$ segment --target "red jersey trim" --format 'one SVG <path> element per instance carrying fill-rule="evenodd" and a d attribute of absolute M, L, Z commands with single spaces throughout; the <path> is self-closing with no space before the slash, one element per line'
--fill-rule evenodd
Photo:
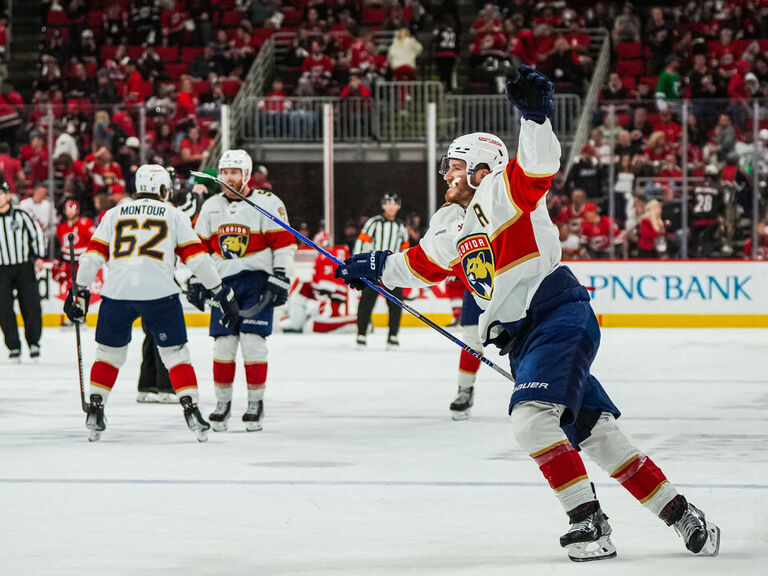
<path fill-rule="evenodd" d="M 295 237 L 289 232 L 282 229 L 266 231 L 263 234 L 266 240 L 267 245 L 273 250 L 284 248 L 289 246 L 296 245 Z"/>
<path fill-rule="evenodd" d="M 103 241 L 95 238 L 92 238 L 90 241 L 86 250 L 86 253 L 95 253 L 103 257 L 105 260 L 109 260 L 109 245 Z"/>
<path fill-rule="evenodd" d="M 497 275 L 540 255 L 534 232 L 530 212 L 520 212 L 496 231 L 491 239 L 492 248 L 496 259 L 496 271 Z"/>
<path fill-rule="evenodd" d="M 452 273 L 451 271 L 442 267 L 429 257 L 419 245 L 404 252 L 405 261 L 411 273 L 423 282 L 430 284 L 437 284 Z"/>
<path fill-rule="evenodd" d="M 187 243 L 178 245 L 173 252 L 181 259 L 182 263 L 186 263 L 191 257 L 201 253 L 207 253 L 207 250 L 201 241 L 192 241 Z"/>

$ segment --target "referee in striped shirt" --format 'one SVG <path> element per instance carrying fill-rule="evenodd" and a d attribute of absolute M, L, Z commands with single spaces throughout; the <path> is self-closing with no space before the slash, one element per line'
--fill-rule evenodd
<path fill-rule="evenodd" d="M 5 343 L 10 351 L 10 359 L 20 360 L 21 348 L 16 317 L 13 306 L 14 302 L 13 291 L 16 290 L 20 309 L 24 322 L 25 336 L 30 352 L 30 358 L 37 358 L 40 354 L 39 342 L 42 328 L 40 297 L 36 277 L 36 271 L 41 271 L 46 248 L 42 229 L 32 216 L 26 210 L 11 207 L 11 193 L 7 183 L 3 180 L 0 184 L 0 327 L 4 333 Z"/>
<path fill-rule="evenodd" d="M 371 251 L 388 250 L 394 253 L 405 250 L 409 247 L 407 230 L 404 224 L 395 218 L 402 204 L 397 194 L 385 194 L 382 198 L 381 203 L 383 214 L 369 219 L 364 226 L 354 246 L 354 254 Z M 367 345 L 366 336 L 372 313 L 378 293 L 369 287 L 365 287 L 362 292 L 358 309 L 357 324 L 358 331 L 357 338 L 357 347 L 363 347 Z M 387 341 L 387 349 L 395 349 L 399 346 L 398 335 L 402 309 L 388 300 L 386 301 L 389 311 L 389 333 Z M 402 299 L 403 293 L 401 288 L 397 288 L 391 291 L 397 298 Z"/>

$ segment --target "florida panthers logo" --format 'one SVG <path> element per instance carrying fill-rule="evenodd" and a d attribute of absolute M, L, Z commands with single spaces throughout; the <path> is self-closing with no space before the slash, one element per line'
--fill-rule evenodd
<path fill-rule="evenodd" d="M 494 254 L 488 236 L 484 234 L 475 234 L 460 241 L 458 248 L 462 263 L 462 267 L 468 283 L 475 295 L 487 300 L 491 299 L 493 289 L 495 270 L 495 263 Z"/>
<path fill-rule="evenodd" d="M 250 231 L 247 226 L 229 224 L 220 226 L 218 233 L 220 252 L 223 257 L 228 259 L 241 258 L 246 254 L 249 243 L 250 235 Z"/>

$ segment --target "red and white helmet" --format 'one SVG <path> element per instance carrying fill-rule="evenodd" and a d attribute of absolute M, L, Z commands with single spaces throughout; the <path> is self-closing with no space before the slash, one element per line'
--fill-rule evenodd
<path fill-rule="evenodd" d="M 172 184 L 171 178 L 169 173 L 163 166 L 156 164 L 146 164 L 139 167 L 135 176 L 135 185 L 137 194 L 151 194 L 156 195 L 159 199 L 165 201 L 171 190 Z"/>
<path fill-rule="evenodd" d="M 226 150 L 219 159 L 218 168 L 219 173 L 226 168 L 240 169 L 242 173 L 242 178 L 243 186 L 247 185 L 250 179 L 252 173 L 253 165 L 252 159 L 246 151 L 241 149 Z"/>
<path fill-rule="evenodd" d="M 477 132 L 464 135 L 457 138 L 451 143 L 446 154 L 441 159 L 440 174 L 448 173 L 450 159 L 464 160 L 466 164 L 467 175 L 472 175 L 479 164 L 486 164 L 491 172 L 507 165 L 509 158 L 507 149 L 501 138 L 493 134 L 481 132 Z M 471 188 L 477 188 L 471 184 L 471 178 L 466 179 Z"/>
<path fill-rule="evenodd" d="M 313 241 L 318 245 L 326 249 L 330 248 L 330 234 L 325 231 L 320 231 L 314 236 Z"/>

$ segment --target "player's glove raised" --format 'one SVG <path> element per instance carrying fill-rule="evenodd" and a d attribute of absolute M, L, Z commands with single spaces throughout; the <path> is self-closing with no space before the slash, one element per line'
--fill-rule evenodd
<path fill-rule="evenodd" d="M 284 305 L 287 301 L 290 288 L 290 281 L 282 270 L 275 270 L 273 274 L 269 275 L 263 296 L 263 298 L 269 298 L 269 305 L 276 307 Z"/>
<path fill-rule="evenodd" d="M 203 286 L 204 285 L 195 278 L 190 278 L 186 295 L 187 300 L 200 311 L 205 311 L 205 303 L 211 296 L 211 292 Z"/>
<path fill-rule="evenodd" d="M 84 322 L 88 309 L 90 298 L 90 291 L 85 288 L 80 288 L 75 292 L 74 286 L 68 293 L 64 303 L 63 309 L 69 320 L 75 323 L 80 323 Z"/>
<path fill-rule="evenodd" d="M 365 279 L 375 283 L 379 280 L 383 272 L 387 257 L 393 252 L 390 251 L 378 251 L 358 254 L 346 260 L 343 265 L 338 267 L 334 273 L 334 277 L 342 279 L 346 284 L 354 289 L 361 290 L 367 285 L 361 279 Z"/>
<path fill-rule="evenodd" d="M 239 320 L 239 313 L 240 309 L 236 299 L 235 294 L 232 288 L 223 284 L 217 293 L 214 296 L 222 312 L 222 317 L 219 321 L 221 325 L 227 329 L 231 329 L 236 325 Z"/>
<path fill-rule="evenodd" d="M 551 80 L 544 75 L 528 65 L 522 65 L 518 70 L 512 69 L 508 72 L 506 79 L 506 89 L 507 97 L 514 106 L 519 109 L 523 118 L 528 120 L 532 120 L 542 125 L 547 118 L 553 118 L 553 108 L 554 86 Z"/>

